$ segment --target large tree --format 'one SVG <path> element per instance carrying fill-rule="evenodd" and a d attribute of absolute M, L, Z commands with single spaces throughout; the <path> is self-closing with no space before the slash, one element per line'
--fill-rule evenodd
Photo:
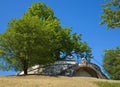
<path fill-rule="evenodd" d="M 101 17 L 103 20 L 102 19 L 101 24 L 106 24 L 108 29 L 110 28 L 114 29 L 115 28 L 119 28 L 120 26 L 120 0 L 106 0 L 106 4 L 103 4 L 104 8 L 103 9 L 103 15 L 102 13 Z"/>
<path fill-rule="evenodd" d="M 38 17 L 32 17 L 26 16 L 26 17 L 16 20 L 17 19 L 12 20 L 9 24 L 9 26 L 6 32 L 0 35 L 0 44 L 2 51 L 3 49 L 2 58 L 8 63 L 6 63 L 10 68 L 14 68 L 16 70 L 24 70 L 24 73 L 27 74 L 27 68 L 35 64 L 43 63 L 47 62 L 48 59 L 49 61 L 48 55 L 49 51 L 48 41 L 45 35 L 44 31 L 42 31 L 43 27 L 43 25 L 41 21 L 40 21 Z"/>
<path fill-rule="evenodd" d="M 114 48 L 116 49 L 111 49 L 105 50 L 104 58 L 103 62 L 103 66 L 106 72 L 107 72 L 111 79 L 120 80 L 120 48 L 118 47 Z"/>
<path fill-rule="evenodd" d="M 87 59 L 92 58 L 91 49 L 92 48 L 88 47 L 87 43 L 81 41 L 81 36 L 83 35 L 79 34 L 78 35 L 75 33 L 71 34 L 71 28 L 62 27 L 59 22 L 59 19 L 56 17 L 55 17 L 53 12 L 51 8 L 47 7 L 44 3 L 37 3 L 39 4 L 33 3 L 33 5 L 29 8 L 27 13 L 25 14 L 28 15 L 33 16 L 37 16 L 42 20 L 44 21 L 44 25 L 48 27 L 47 29 L 46 27 L 46 31 L 47 35 L 49 35 L 50 42 L 52 55 L 53 56 L 58 60 L 62 58 L 66 58 L 66 57 L 71 55 L 74 54 L 78 57 L 79 57 L 79 58 L 84 56 Z M 63 54 L 62 55 L 62 56 L 59 55 Z"/>
<path fill-rule="evenodd" d="M 70 28 L 62 27 L 59 22 L 58 18 L 54 16 L 54 14 L 51 8 L 47 6 L 43 3 L 33 3 L 31 7 L 28 10 L 22 17 L 18 19 L 14 19 L 9 22 L 6 32 L 0 35 L 0 41 L 1 57 L 2 62 L 0 62 L 4 67 L 2 68 L 6 70 L 13 69 L 19 71 L 23 70 L 25 75 L 27 74 L 27 69 L 32 66 L 36 64 L 44 64 L 48 63 L 53 62 L 62 58 L 66 58 L 72 55 L 75 55 L 80 58 L 84 56 L 87 59 L 91 58 L 91 50 L 88 46 L 86 42 L 82 42 L 81 39 L 81 34 L 78 34 L 78 35 L 75 33 L 71 34 L 71 30 Z"/>

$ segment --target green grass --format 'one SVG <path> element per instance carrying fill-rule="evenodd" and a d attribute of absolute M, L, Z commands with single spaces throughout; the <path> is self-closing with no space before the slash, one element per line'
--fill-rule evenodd
<path fill-rule="evenodd" d="M 94 82 L 100 87 L 120 87 L 120 83 L 113 82 L 109 82 L 105 81 L 106 82 Z"/>

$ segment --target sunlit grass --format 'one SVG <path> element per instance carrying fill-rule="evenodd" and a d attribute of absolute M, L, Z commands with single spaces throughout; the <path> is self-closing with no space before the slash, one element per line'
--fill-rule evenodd
<path fill-rule="evenodd" d="M 95 83 L 100 87 L 120 87 L 120 83 L 112 82 L 111 82 L 103 81 L 105 82 L 101 81 L 103 82 L 100 81 Z"/>
<path fill-rule="evenodd" d="M 94 78 L 75 77 L 68 77 L 60 76 L 56 77 L 50 76 L 41 76 L 37 75 L 39 76 L 11 76 L 5 77 L 7 76 L 1 77 L 0 78 L 0 87 L 98 87 L 97 85 L 90 81 Z"/>
<path fill-rule="evenodd" d="M 45 76 L 35 75 L 31 75 L 29 76 L 0 76 L 0 87 L 120 87 L 120 81 L 100 79 L 87 77 L 71 77 L 57 76 L 53 77 L 55 76 Z"/>

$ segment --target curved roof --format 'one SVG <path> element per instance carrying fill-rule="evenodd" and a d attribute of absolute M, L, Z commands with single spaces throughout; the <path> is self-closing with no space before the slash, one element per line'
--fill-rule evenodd
<path fill-rule="evenodd" d="M 107 79 L 107 78 L 103 73 L 99 67 L 99 66 L 96 65 L 92 63 L 88 62 L 85 63 L 79 63 L 77 68 L 76 69 L 74 74 L 72 75 L 75 76 L 76 76 L 76 74 L 77 72 L 77 76 L 78 76 L 81 75 L 81 74 L 78 75 L 79 72 L 80 73 L 84 73 L 82 72 L 87 73 L 92 77 L 101 78 Z"/>

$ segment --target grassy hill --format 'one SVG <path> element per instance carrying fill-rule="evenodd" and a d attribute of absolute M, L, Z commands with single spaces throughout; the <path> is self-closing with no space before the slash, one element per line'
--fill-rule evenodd
<path fill-rule="evenodd" d="M 67 77 L 59 76 L 57 77 L 43 76 L 31 75 L 33 76 L 0 76 L 0 87 L 120 87 L 120 81 L 107 80 L 103 80 L 94 78 L 80 77 Z M 111 85 L 112 84 L 114 85 Z"/>

